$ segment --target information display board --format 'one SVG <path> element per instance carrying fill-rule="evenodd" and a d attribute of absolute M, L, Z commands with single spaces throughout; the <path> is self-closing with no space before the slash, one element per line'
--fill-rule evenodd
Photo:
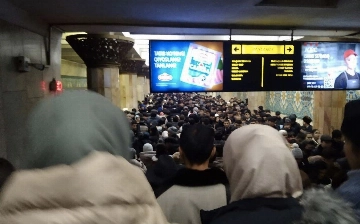
<path fill-rule="evenodd" d="M 152 92 L 193 92 L 216 91 L 223 91 L 223 42 L 195 41 L 150 41 L 150 55 L 149 59 L 150 67 L 150 88 Z"/>
<path fill-rule="evenodd" d="M 301 72 L 303 79 L 303 84 L 302 88 L 305 90 L 310 89 L 314 90 L 319 89 L 360 89 L 360 71 L 358 54 L 360 53 L 360 43 L 332 42 L 303 42 L 301 48 L 302 55 L 301 68 Z"/>
<path fill-rule="evenodd" d="M 186 41 L 154 40 L 150 42 L 150 55 L 149 59 L 150 73 L 150 88 L 152 92 L 211 92 L 278 91 L 325 90 L 348 89 L 360 89 L 360 70 L 359 63 L 360 43 L 330 42 L 284 42 L 256 41 L 252 42 L 236 41 Z"/>
<path fill-rule="evenodd" d="M 227 91 L 275 91 L 300 90 L 301 86 L 300 66 L 301 54 L 300 43 L 294 42 L 242 42 L 230 41 L 224 43 L 224 89 Z"/>

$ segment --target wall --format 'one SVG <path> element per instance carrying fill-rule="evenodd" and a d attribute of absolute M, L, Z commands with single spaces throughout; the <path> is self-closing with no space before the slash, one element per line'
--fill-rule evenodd
<path fill-rule="evenodd" d="M 46 82 L 45 88 L 53 77 L 60 81 L 61 39 L 61 32 L 53 29 L 51 37 L 51 60 L 50 66 L 43 71 L 37 70 L 31 67 L 30 72 L 22 73 L 17 72 L 14 57 L 23 56 L 30 58 L 31 62 L 36 63 L 46 64 L 46 51 L 44 38 L 40 35 L 31 32 L 27 30 L 0 20 L 0 157 L 7 158 L 18 167 L 20 166 L 20 157 L 26 148 L 24 141 L 26 119 L 29 113 L 36 103 L 48 95 L 47 91 L 42 89 L 41 85 L 42 81 Z"/>
<path fill-rule="evenodd" d="M 340 129 L 343 118 L 344 112 L 344 107 L 346 103 L 346 91 L 314 91 L 314 102 L 316 102 L 314 109 L 313 126 L 318 128 L 322 133 L 326 134 L 330 134 L 335 129 Z"/>
<path fill-rule="evenodd" d="M 206 94 L 209 95 L 209 94 L 214 97 L 218 96 L 219 94 L 225 101 L 229 101 L 232 98 L 236 97 L 236 98 L 241 100 L 244 101 L 247 99 L 249 99 L 249 103 L 248 108 L 251 110 L 257 109 L 258 106 L 263 105 L 265 104 L 266 96 L 266 92 L 210 92 Z"/>
<path fill-rule="evenodd" d="M 61 62 L 61 74 L 62 82 L 64 90 L 71 89 L 87 89 L 87 68 L 85 64 L 81 64 L 74 62 L 62 59 Z"/>
<path fill-rule="evenodd" d="M 263 109 L 268 109 L 274 112 L 279 111 L 285 115 L 289 115 L 294 113 L 300 118 L 307 116 L 313 117 L 314 109 L 314 91 L 283 91 L 279 92 L 279 91 L 273 92 L 266 92 L 266 101 Z"/>

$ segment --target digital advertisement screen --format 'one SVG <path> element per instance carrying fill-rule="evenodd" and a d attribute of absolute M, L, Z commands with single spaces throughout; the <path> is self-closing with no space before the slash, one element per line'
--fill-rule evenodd
<path fill-rule="evenodd" d="M 303 77 L 302 85 L 303 89 L 360 89 L 360 76 L 359 71 L 360 71 L 358 55 L 360 52 L 360 43 L 320 42 L 302 42 L 302 48 L 301 73 Z"/>
<path fill-rule="evenodd" d="M 223 91 L 223 42 L 197 41 L 150 41 L 150 55 L 149 59 L 150 69 L 150 86 L 151 92 L 190 92 Z"/>
<path fill-rule="evenodd" d="M 224 89 L 229 92 L 238 91 L 275 91 L 296 90 L 300 90 L 301 86 L 300 64 L 301 54 L 300 42 L 243 42 L 229 41 L 224 43 Z"/>

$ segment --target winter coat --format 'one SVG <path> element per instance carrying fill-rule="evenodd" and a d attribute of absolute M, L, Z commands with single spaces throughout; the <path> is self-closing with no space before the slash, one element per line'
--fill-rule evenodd
<path fill-rule="evenodd" d="M 200 209 L 209 210 L 214 209 L 226 205 L 229 198 L 226 186 L 228 182 L 224 172 L 216 168 L 200 171 L 183 168 L 176 173 L 174 177 L 155 193 L 158 201 L 165 215 L 169 221 L 184 224 L 200 224 Z"/>
<path fill-rule="evenodd" d="M 150 186 L 141 170 L 135 167 L 121 157 L 117 157 L 105 152 L 94 152 L 73 165 L 60 165 L 42 169 L 22 171 L 16 172 L 5 185 L 0 200 L 0 224 L 47 224 L 51 223 L 62 224 L 126 224 L 147 223 L 159 224 L 167 222 L 155 198 Z"/>

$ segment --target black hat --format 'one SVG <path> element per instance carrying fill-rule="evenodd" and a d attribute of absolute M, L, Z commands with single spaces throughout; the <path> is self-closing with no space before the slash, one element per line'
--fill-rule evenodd
<path fill-rule="evenodd" d="M 292 121 L 296 121 L 297 116 L 295 114 L 291 114 L 289 117 L 290 120 Z"/>
<path fill-rule="evenodd" d="M 166 155 L 161 155 L 158 159 L 155 165 L 149 168 L 146 173 L 146 176 L 151 185 L 151 186 L 155 187 L 155 188 L 163 185 L 165 181 L 166 181 L 176 173 L 179 168 L 180 168 L 170 156 Z"/>
<path fill-rule="evenodd" d="M 274 116 L 269 116 L 271 117 L 267 117 L 267 120 L 272 122 L 276 122 L 277 118 Z"/>
<path fill-rule="evenodd" d="M 320 139 L 322 141 L 328 142 L 332 141 L 332 137 L 329 135 L 322 135 Z"/>
<path fill-rule="evenodd" d="M 304 116 L 303 119 L 304 122 L 308 124 L 309 124 L 313 121 L 312 120 L 309 116 Z"/>
<path fill-rule="evenodd" d="M 275 113 L 276 115 L 280 115 L 281 114 L 280 111 L 276 111 Z"/>

